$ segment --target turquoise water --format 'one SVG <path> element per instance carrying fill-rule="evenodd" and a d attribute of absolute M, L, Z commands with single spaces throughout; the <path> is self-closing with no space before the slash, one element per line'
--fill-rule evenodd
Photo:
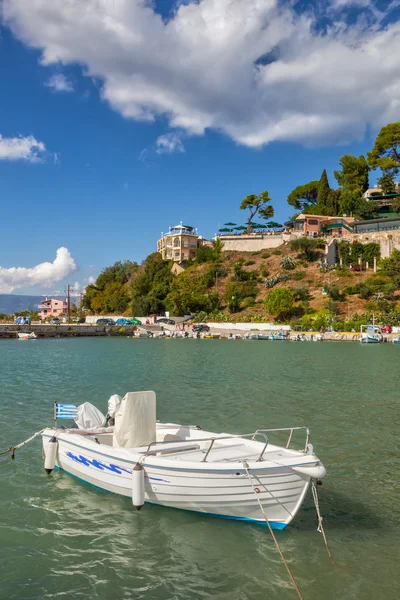
<path fill-rule="evenodd" d="M 398 428 L 399 418 L 398 370 L 400 347 L 388 344 L 364 346 L 348 343 L 302 343 L 199 340 L 96 339 L 0 341 L 1 426 L 0 449 L 16 444 L 52 421 L 52 404 L 55 400 L 76 403 L 91 401 L 105 412 L 109 395 L 143 388 L 157 391 L 158 419 L 200 425 L 205 429 L 240 433 L 258 428 L 309 424 L 315 450 L 329 471 L 319 492 L 326 533 L 337 565 L 331 566 L 320 534 L 316 530 L 315 510 L 310 496 L 290 527 L 276 535 L 306 600 L 328 599 L 353 600 L 374 599 L 397 600 L 400 596 L 398 569 L 400 525 Z M 40 442 L 36 440 L 16 453 L 16 460 L 0 456 L 0 600 L 72 599 L 253 600 L 297 598 L 265 527 L 200 516 L 191 513 L 146 505 L 140 513 L 133 510 L 130 501 L 89 487 L 59 470 L 48 477 L 43 470 Z"/>

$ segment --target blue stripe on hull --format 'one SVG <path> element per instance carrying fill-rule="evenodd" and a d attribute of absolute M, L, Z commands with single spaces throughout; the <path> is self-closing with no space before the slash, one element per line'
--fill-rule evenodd
<path fill-rule="evenodd" d="M 195 514 L 206 516 L 214 517 L 227 520 L 233 520 L 251 523 L 267 527 L 267 524 L 263 518 L 259 520 L 245 517 L 240 517 L 210 513 L 206 512 L 167 506 L 153 502 L 145 501 L 145 504 L 171 509 L 178 510 L 183 510 Z M 103 492 L 112 493 L 112 492 L 85 480 L 77 475 L 63 469 L 57 465 L 53 468 L 55 468 L 65 472 L 65 473 L 94 488 Z M 269 521 L 269 523 L 274 530 L 282 530 L 288 527 L 286 523 L 274 521 Z"/>

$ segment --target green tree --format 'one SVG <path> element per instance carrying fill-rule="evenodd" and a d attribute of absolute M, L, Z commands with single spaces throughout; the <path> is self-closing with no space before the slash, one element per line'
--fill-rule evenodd
<path fill-rule="evenodd" d="M 166 298 L 169 293 L 171 284 L 174 278 L 171 272 L 171 261 L 165 261 L 157 251 L 149 255 L 140 267 L 136 274 L 132 279 L 132 312 L 133 316 L 146 316 L 151 314 L 163 312 L 165 309 L 165 302 Z"/>
<path fill-rule="evenodd" d="M 290 246 L 292 250 L 299 252 L 299 256 L 304 259 L 308 261 L 313 261 L 317 259 L 320 254 L 319 250 L 321 249 L 321 240 L 323 244 L 323 240 L 316 239 L 304 237 L 300 237 L 290 242 Z"/>
<path fill-rule="evenodd" d="M 396 173 L 394 169 L 390 170 L 383 170 L 381 176 L 377 182 L 378 187 L 382 188 L 384 194 L 391 194 L 396 192 L 395 177 Z"/>
<path fill-rule="evenodd" d="M 381 271 L 391 279 L 394 284 L 398 287 L 400 287 L 400 250 L 395 249 L 388 258 L 382 259 L 379 264 Z"/>
<path fill-rule="evenodd" d="M 238 289 L 236 283 L 230 282 L 226 288 L 225 296 L 226 304 L 228 308 L 231 313 L 239 312 L 242 298 L 239 290 Z"/>
<path fill-rule="evenodd" d="M 240 205 L 240 210 L 249 210 L 249 215 L 247 219 L 247 230 L 249 234 L 251 231 L 251 222 L 254 217 L 258 216 L 264 219 L 271 219 L 274 215 L 274 210 L 271 204 L 270 205 L 271 199 L 269 196 L 268 191 L 264 191 L 259 195 L 251 194 L 247 196 L 242 201 Z"/>
<path fill-rule="evenodd" d="M 111 313 L 122 313 L 126 311 L 130 301 L 130 291 L 129 282 L 138 269 L 137 263 L 129 261 L 118 261 L 111 266 L 104 269 L 101 274 L 97 277 L 95 284 L 88 285 L 82 300 L 82 307 L 94 313 L 100 313 L 104 314 Z"/>
<path fill-rule="evenodd" d="M 208 313 L 212 312 L 220 307 L 219 296 L 214 292 L 209 292 L 208 287 L 208 280 L 207 276 L 191 268 L 188 269 L 172 280 L 169 293 L 165 300 L 165 306 L 171 313 L 177 316 L 182 316 L 193 312 L 204 311 Z"/>
<path fill-rule="evenodd" d="M 327 175 L 326 169 L 324 169 L 321 175 L 318 185 L 318 192 L 317 203 L 321 209 L 329 210 L 329 203 L 330 189 L 329 183 Z M 326 212 L 320 214 L 328 214 Z"/>
<path fill-rule="evenodd" d="M 378 214 L 378 209 L 377 205 L 364 199 L 358 192 L 345 191 L 341 196 L 340 205 L 340 214 L 350 216 L 356 217 L 360 219 L 368 219 L 376 217 Z"/>
<path fill-rule="evenodd" d="M 318 197 L 318 189 L 319 181 L 311 181 L 303 185 L 298 186 L 288 195 L 287 200 L 288 204 L 292 206 L 297 210 L 301 210 L 302 211 L 307 208 L 316 204 Z"/>
<path fill-rule="evenodd" d="M 294 296 L 288 289 L 284 288 L 278 288 L 271 291 L 267 296 L 265 300 L 265 306 L 267 313 L 277 317 L 282 317 L 289 316 L 293 309 L 294 301 Z"/>
<path fill-rule="evenodd" d="M 397 172 L 400 167 L 400 121 L 398 122 L 390 123 L 381 129 L 376 139 L 372 151 L 368 153 L 368 161 L 372 169 L 379 168 L 385 171 L 394 169 Z"/>
<path fill-rule="evenodd" d="M 357 192 L 360 197 L 369 188 L 369 166 L 364 156 L 357 157 L 349 154 L 346 154 L 341 157 L 340 161 L 341 169 L 334 171 L 334 175 L 340 187 L 344 191 L 353 193 Z"/>

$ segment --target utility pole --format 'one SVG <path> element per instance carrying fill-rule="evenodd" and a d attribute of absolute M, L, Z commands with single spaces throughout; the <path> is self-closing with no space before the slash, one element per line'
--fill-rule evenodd
<path fill-rule="evenodd" d="M 66 293 L 67 291 L 67 309 L 68 319 L 68 323 L 70 323 L 70 310 L 71 308 L 70 303 L 70 299 L 71 291 L 73 291 L 73 287 L 71 284 L 67 284 Z"/>

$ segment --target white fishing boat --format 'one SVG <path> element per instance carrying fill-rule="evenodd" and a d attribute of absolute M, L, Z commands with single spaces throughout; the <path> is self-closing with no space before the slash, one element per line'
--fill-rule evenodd
<path fill-rule="evenodd" d="M 78 408 L 73 405 L 55 404 L 55 426 L 46 429 L 41 433 L 47 473 L 57 467 L 98 488 L 131 498 L 134 506 L 139 509 L 146 503 L 187 510 L 226 518 L 265 523 L 260 503 L 272 528 L 284 529 L 296 515 L 305 497 L 311 480 L 323 478 L 326 471 L 309 442 L 308 427 L 295 427 L 275 429 L 259 429 L 251 433 L 239 434 L 216 433 L 203 430 L 198 426 L 156 422 L 156 395 L 151 392 L 128 392 L 123 399 L 115 395 L 109 399 L 108 424 L 114 417 L 115 426 L 101 427 L 103 415 L 87 402 Z M 57 420 L 75 417 L 78 428 L 63 429 L 57 428 Z M 278 433 L 285 435 L 285 446 L 271 444 L 269 437 Z M 301 450 L 292 448 L 295 434 L 305 435 Z"/>
<path fill-rule="evenodd" d="M 373 316 L 373 320 L 372 324 L 368 324 L 367 326 L 361 326 L 360 331 L 360 343 L 372 343 L 374 344 L 383 342 L 383 337 L 380 326 L 375 326 L 374 319 L 374 314 Z"/>
<path fill-rule="evenodd" d="M 17 338 L 20 340 L 24 340 L 37 339 L 35 332 L 27 333 L 23 333 L 17 332 Z"/>

